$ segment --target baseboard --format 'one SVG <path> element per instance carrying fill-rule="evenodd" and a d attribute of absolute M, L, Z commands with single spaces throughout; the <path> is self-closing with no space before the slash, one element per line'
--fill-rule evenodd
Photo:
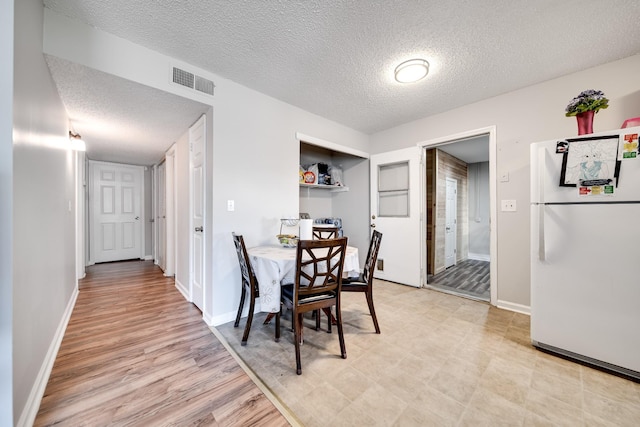
<path fill-rule="evenodd" d="M 214 316 L 210 318 L 210 322 L 206 322 L 210 326 L 218 326 L 235 320 L 238 311 L 234 311 L 221 314 L 221 315 Z M 255 315 L 261 311 L 260 302 L 259 300 L 256 300 L 256 304 L 254 310 L 254 322 L 255 320 Z M 248 315 L 248 303 L 245 303 L 244 309 L 242 314 L 242 318 L 246 318 Z"/>
<path fill-rule="evenodd" d="M 237 312 L 229 312 L 214 316 L 211 319 L 211 323 L 206 323 L 210 326 L 218 326 L 235 320 L 235 319 Z"/>
<path fill-rule="evenodd" d="M 468 259 L 482 261 L 490 262 L 490 255 L 488 254 L 468 253 Z"/>
<path fill-rule="evenodd" d="M 183 285 L 176 277 L 174 280 L 175 286 L 177 289 L 183 296 L 187 301 L 191 302 L 190 296 L 189 295 L 188 288 Z"/>
<path fill-rule="evenodd" d="M 35 420 L 57 355 L 78 296 L 78 287 L 75 286 L 62 318 L 47 352 L 30 393 L 22 413 L 16 425 L 20 427 L 25 426 L 32 426 Z"/>
<path fill-rule="evenodd" d="M 506 301 L 498 300 L 496 304 L 496 307 L 507 310 L 523 314 L 530 315 L 531 310 L 529 306 L 519 304 Z"/>

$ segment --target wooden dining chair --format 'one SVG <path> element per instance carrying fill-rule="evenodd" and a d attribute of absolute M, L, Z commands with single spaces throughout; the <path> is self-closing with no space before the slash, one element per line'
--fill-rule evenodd
<path fill-rule="evenodd" d="M 252 323 L 256 299 L 259 297 L 259 291 L 258 282 L 251 267 L 245 244 L 244 243 L 243 236 L 232 233 L 240 267 L 241 277 L 241 284 L 242 288 L 240 301 L 234 327 L 238 327 L 246 298 L 249 297 L 249 308 L 248 315 L 241 343 L 242 346 L 246 345 Z"/>
<path fill-rule="evenodd" d="M 295 343 L 296 369 L 297 375 L 301 374 L 300 346 L 302 339 L 304 313 L 335 306 L 336 316 L 336 322 L 342 359 L 347 357 L 344 339 L 340 302 L 342 275 L 347 244 L 347 237 L 324 240 L 300 240 L 297 246 L 295 278 L 293 285 L 286 285 L 282 287 L 281 299 L 283 304 L 291 307 Z M 276 342 L 280 337 L 280 315 L 279 312 L 276 316 Z"/>
<path fill-rule="evenodd" d="M 365 293 L 369 310 L 373 320 L 376 333 L 380 335 L 380 330 L 374 307 L 373 296 L 373 274 L 383 233 L 377 231 L 373 231 L 363 273 L 357 278 L 348 278 L 343 279 L 341 288 L 342 292 L 360 292 Z"/>
<path fill-rule="evenodd" d="M 331 227 L 313 226 L 312 231 L 312 235 L 315 240 L 329 239 L 333 239 L 338 238 L 338 227 Z"/>

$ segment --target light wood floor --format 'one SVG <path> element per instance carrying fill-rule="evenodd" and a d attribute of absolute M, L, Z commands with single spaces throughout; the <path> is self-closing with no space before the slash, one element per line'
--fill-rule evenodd
<path fill-rule="evenodd" d="M 476 260 L 466 259 L 447 269 L 433 276 L 429 276 L 427 281 L 430 286 L 439 290 L 452 292 L 455 294 L 465 296 L 484 301 L 490 301 L 490 262 Z"/>
<path fill-rule="evenodd" d="M 86 278 L 81 281 L 79 295 L 57 357 L 34 425 L 104 426 L 109 425 L 213 425 L 217 426 L 252 425 L 281 426 L 289 424 L 275 406 L 247 375 L 203 321 L 200 311 L 184 299 L 174 286 L 174 281 L 164 276 L 152 262 L 130 261 L 96 265 L 88 269 Z"/>

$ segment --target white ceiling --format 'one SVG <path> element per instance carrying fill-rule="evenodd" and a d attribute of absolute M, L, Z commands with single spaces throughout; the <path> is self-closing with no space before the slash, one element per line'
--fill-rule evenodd
<path fill-rule="evenodd" d="M 155 164 L 163 158 L 165 152 L 196 120 L 199 116 L 207 111 L 209 106 L 111 75 L 55 57 L 44 55 L 71 121 L 72 130 L 81 135 L 86 144 L 89 157 L 94 160 L 145 165 Z"/>
<path fill-rule="evenodd" d="M 369 134 L 590 67 L 640 53 L 640 0 L 485 0 L 481 1 L 459 0 L 438 1 L 430 0 L 288 0 L 219 1 L 199 0 L 160 2 L 153 0 L 44 0 L 45 6 L 57 12 L 206 70 L 311 112 Z M 142 105 L 149 96 L 154 106 L 136 116 L 138 123 L 150 121 L 162 110 L 154 107 L 165 95 L 170 105 L 176 98 L 130 83 L 125 96 L 96 99 L 97 105 L 89 105 L 84 90 L 104 83 L 109 78 L 77 67 L 82 79 L 64 79 L 65 69 L 73 65 L 56 61 L 51 70 L 57 86 L 68 85 L 60 93 L 71 117 L 86 113 L 85 120 L 104 119 L 99 111 L 127 111 L 134 99 Z M 400 61 L 420 56 L 432 63 L 429 75 L 420 82 L 404 85 L 394 82 L 393 69 Z M 121 115 L 109 125 L 124 137 L 128 133 Z M 111 79 L 113 85 L 128 83 Z M 170 106 L 174 115 L 179 108 Z"/>

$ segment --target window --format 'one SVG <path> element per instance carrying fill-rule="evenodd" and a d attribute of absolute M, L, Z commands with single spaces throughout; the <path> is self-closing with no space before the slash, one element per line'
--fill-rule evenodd
<path fill-rule="evenodd" d="M 378 217 L 409 217 L 409 162 L 401 162 L 392 164 L 380 165 L 378 171 Z"/>

